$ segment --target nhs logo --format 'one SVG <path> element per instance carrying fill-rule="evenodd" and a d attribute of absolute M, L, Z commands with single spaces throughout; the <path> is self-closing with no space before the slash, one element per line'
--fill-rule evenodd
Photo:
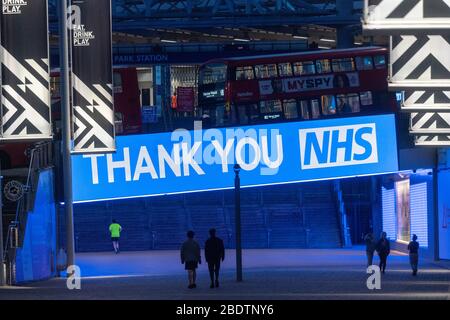
<path fill-rule="evenodd" d="M 299 135 L 301 162 L 301 166 L 302 170 L 345 166 L 378 163 L 377 136 L 376 127 L 375 123 L 369 123 L 365 124 L 351 125 L 306 129 L 299 130 Z"/>

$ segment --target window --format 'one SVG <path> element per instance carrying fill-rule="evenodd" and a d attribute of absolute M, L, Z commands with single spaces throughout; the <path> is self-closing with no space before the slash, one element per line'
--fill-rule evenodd
<path fill-rule="evenodd" d="M 336 104 L 335 97 L 331 95 L 325 95 L 321 97 L 322 107 L 322 114 L 325 115 L 332 115 L 336 114 Z"/>
<path fill-rule="evenodd" d="M 261 113 L 265 114 L 270 113 L 280 113 L 282 112 L 282 108 L 280 100 L 269 100 L 267 101 L 261 101 L 260 105 L 260 109 Z"/>
<path fill-rule="evenodd" d="M 234 121 L 234 116 L 230 107 L 222 103 L 215 105 L 210 111 L 209 114 L 211 125 L 214 127 L 220 127 L 226 125 L 232 124 Z"/>
<path fill-rule="evenodd" d="M 374 57 L 374 62 L 375 68 L 380 69 L 384 69 L 386 66 L 386 59 L 384 55 L 379 55 Z"/>
<path fill-rule="evenodd" d="M 315 74 L 315 69 L 314 62 L 310 61 L 307 61 L 303 62 L 296 62 L 293 64 L 294 74 L 297 75 L 304 75 Z"/>
<path fill-rule="evenodd" d="M 347 97 L 345 94 L 339 94 L 341 95 L 337 95 L 337 111 L 340 113 L 349 113 L 351 112 Z"/>
<path fill-rule="evenodd" d="M 59 97 L 60 97 L 60 77 L 58 76 L 52 76 L 50 79 L 50 91 L 52 98 Z"/>
<path fill-rule="evenodd" d="M 321 60 L 317 60 L 316 63 L 316 72 L 319 73 L 330 73 L 331 71 L 331 67 L 330 62 L 328 59 L 325 59 Z"/>
<path fill-rule="evenodd" d="M 355 69 L 354 62 L 352 58 L 344 58 L 340 59 L 333 59 L 332 62 L 332 67 L 334 72 L 339 72 L 354 71 Z"/>
<path fill-rule="evenodd" d="M 365 56 L 367 57 L 355 57 L 357 69 L 360 70 L 369 70 L 373 69 L 373 65 L 372 58 L 369 56 Z"/>
<path fill-rule="evenodd" d="M 352 114 L 353 113 L 360 112 L 360 104 L 359 95 L 355 93 L 350 93 L 352 94 L 348 94 L 348 103 L 351 109 Z"/>
<path fill-rule="evenodd" d="M 278 65 L 278 71 L 280 76 L 292 76 L 292 68 L 290 63 L 281 63 L 279 64 Z"/>
<path fill-rule="evenodd" d="M 250 80 L 254 79 L 254 75 L 253 68 L 250 66 L 246 66 L 244 67 L 237 67 L 236 70 L 236 80 Z"/>
<path fill-rule="evenodd" d="M 320 104 L 318 99 L 314 99 L 312 100 L 311 101 L 311 117 L 314 119 L 320 118 Z"/>
<path fill-rule="evenodd" d="M 277 71 L 276 64 L 269 64 L 267 65 L 259 65 L 255 66 L 255 68 L 256 78 L 261 79 L 269 78 L 273 77 L 277 77 Z"/>
<path fill-rule="evenodd" d="M 250 104 L 252 105 L 247 105 L 247 113 L 249 117 L 249 121 L 252 122 L 254 122 L 258 120 L 260 116 L 259 108 L 258 104 Z"/>
<path fill-rule="evenodd" d="M 238 108 L 239 120 L 239 124 L 248 124 L 248 119 L 246 107 L 245 105 L 239 105 Z"/>
<path fill-rule="evenodd" d="M 372 95 L 371 91 L 366 91 L 368 92 L 361 92 L 360 95 L 361 105 L 364 106 L 368 106 L 373 105 L 373 102 Z"/>
<path fill-rule="evenodd" d="M 298 113 L 296 100 L 294 99 L 290 99 L 292 100 L 284 100 L 283 104 L 284 106 L 284 114 L 286 119 L 294 119 L 298 118 Z"/>
<path fill-rule="evenodd" d="M 309 106 L 309 102 L 306 100 L 302 100 L 301 102 L 300 100 L 301 116 L 303 117 L 301 118 L 306 120 L 312 118 L 310 117 Z"/>
<path fill-rule="evenodd" d="M 227 66 L 224 64 L 210 64 L 205 66 L 204 66 L 200 73 L 201 84 L 208 84 L 221 83 L 225 82 L 226 78 L 227 70 Z"/>

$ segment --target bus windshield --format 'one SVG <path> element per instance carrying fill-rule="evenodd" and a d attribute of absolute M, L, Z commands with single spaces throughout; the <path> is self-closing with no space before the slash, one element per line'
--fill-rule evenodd
<path fill-rule="evenodd" d="M 199 92 L 201 92 L 199 99 L 199 104 L 201 105 L 215 103 L 219 102 L 224 101 L 225 97 L 225 86 L 227 70 L 227 64 L 221 64 L 217 63 L 215 64 L 208 64 L 202 67 L 199 72 Z"/>

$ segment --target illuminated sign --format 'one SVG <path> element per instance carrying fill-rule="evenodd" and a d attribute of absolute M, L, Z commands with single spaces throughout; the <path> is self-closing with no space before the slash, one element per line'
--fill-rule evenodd
<path fill-rule="evenodd" d="M 93 201 L 233 188 L 234 184 L 233 164 L 239 163 L 241 167 L 241 185 L 245 187 L 329 179 L 365 175 L 381 174 L 398 171 L 395 119 L 393 115 L 360 117 L 284 123 L 246 127 L 187 131 L 183 130 L 167 133 L 127 136 L 117 137 L 117 153 L 111 154 L 73 155 L 74 202 Z"/>

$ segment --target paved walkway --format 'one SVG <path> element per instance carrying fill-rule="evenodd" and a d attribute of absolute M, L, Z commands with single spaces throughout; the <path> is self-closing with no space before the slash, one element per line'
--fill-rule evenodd
<path fill-rule="evenodd" d="M 389 257 L 387 273 L 382 277 L 381 290 L 372 291 L 367 289 L 366 282 L 368 276 L 365 272 L 365 254 L 361 247 L 351 249 L 317 250 L 243 250 L 244 281 L 240 283 L 235 282 L 235 253 L 231 249 L 226 252 L 227 257 L 223 265 L 221 287 L 216 289 L 210 289 L 206 265 L 201 264 L 198 274 L 198 288 L 193 290 L 187 289 L 187 277 L 179 260 L 178 251 L 123 252 L 118 255 L 111 253 L 89 253 L 77 255 L 77 262 L 82 272 L 81 290 L 67 290 L 65 279 L 53 279 L 12 288 L 0 289 L 0 299 L 174 299 L 178 300 L 191 299 L 198 300 L 213 299 L 317 299 L 450 299 L 450 271 L 445 263 L 422 262 L 419 277 L 412 277 L 407 256 L 399 253 L 394 253 Z"/>

